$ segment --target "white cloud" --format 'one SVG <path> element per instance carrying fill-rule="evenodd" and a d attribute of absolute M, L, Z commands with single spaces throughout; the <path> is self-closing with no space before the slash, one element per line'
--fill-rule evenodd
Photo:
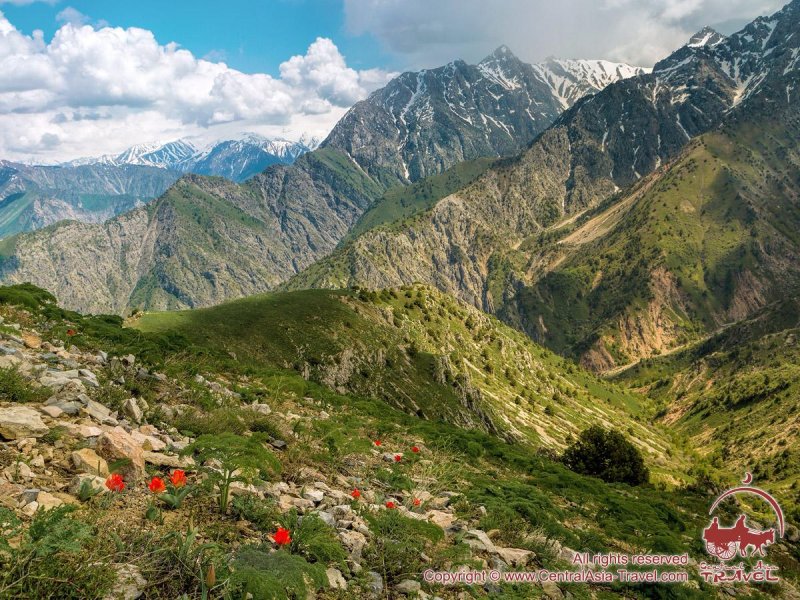
<path fill-rule="evenodd" d="M 706 25 L 744 23 L 758 16 L 776 11 L 789 0 L 558 0 L 369 0 L 344 0 L 347 26 L 355 34 L 371 34 L 380 40 L 388 51 L 398 56 L 401 62 L 417 67 L 434 67 L 459 57 L 473 63 L 501 44 L 507 44 L 524 60 L 537 61 L 551 55 L 567 58 L 606 58 L 649 67 L 686 42 L 691 35 Z"/>
<path fill-rule="evenodd" d="M 349 106 L 386 82 L 391 74 L 378 70 L 357 71 L 349 67 L 332 40 L 320 38 L 310 45 L 305 55 L 292 57 L 280 66 L 280 78 L 264 74 L 246 74 L 228 67 L 225 63 L 201 59 L 176 44 L 159 44 L 151 31 L 135 28 L 127 29 L 86 25 L 88 18 L 70 7 L 58 14 L 63 24 L 48 43 L 39 31 L 29 36 L 19 32 L 0 12 L 0 159 L 51 161 L 117 151 L 135 143 L 189 136 L 213 137 L 218 130 L 252 130 L 269 135 L 324 135 Z"/>

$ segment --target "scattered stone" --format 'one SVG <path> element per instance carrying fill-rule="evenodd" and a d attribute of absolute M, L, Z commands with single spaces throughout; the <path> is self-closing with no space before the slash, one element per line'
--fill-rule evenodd
<path fill-rule="evenodd" d="M 12 440 L 24 437 L 40 437 L 47 433 L 49 429 L 42 420 L 40 414 L 35 410 L 31 408 L 23 406 L 10 406 L 12 407 L 0 408 L 0 436 L 8 440 Z"/>
<path fill-rule="evenodd" d="M 98 491 L 99 494 L 105 493 L 109 490 L 105 486 L 105 478 L 86 473 L 82 473 L 74 476 L 70 482 L 68 490 L 70 494 L 75 496 L 79 495 L 80 491 L 83 486 L 85 481 L 88 481 L 94 490 Z"/>
<path fill-rule="evenodd" d="M 449 528 L 455 522 L 455 516 L 451 513 L 435 510 L 431 510 L 426 514 L 427 520 L 443 529 Z"/>
<path fill-rule="evenodd" d="M 369 584 L 370 589 L 372 593 L 376 596 L 382 596 L 384 588 L 383 580 L 380 574 L 373 571 L 368 572 Z"/>
<path fill-rule="evenodd" d="M 85 448 L 72 452 L 71 457 L 72 462 L 78 472 L 83 473 L 88 473 L 103 476 L 107 476 L 109 473 L 107 461 L 101 457 L 93 450 L 89 448 Z"/>
<path fill-rule="evenodd" d="M 142 410 L 134 398 L 130 398 L 126 400 L 122 407 L 122 412 L 131 419 L 134 423 L 139 423 L 143 420 L 143 415 Z"/>
<path fill-rule="evenodd" d="M 136 600 L 144 594 L 143 589 L 148 585 L 137 566 L 130 564 L 114 565 L 117 576 L 117 578 L 112 590 L 103 600 Z"/>
<path fill-rule="evenodd" d="M 417 594 L 421 589 L 421 585 L 419 582 L 412 580 L 408 579 L 402 581 L 398 584 L 394 588 L 396 592 L 406 595 Z"/>
<path fill-rule="evenodd" d="M 465 542 L 474 548 L 491 552 L 496 553 L 496 548 L 488 536 L 483 530 L 473 529 L 467 531 Z"/>
<path fill-rule="evenodd" d="M 81 410 L 82 412 L 101 424 L 117 425 L 117 420 L 111 416 L 111 411 L 103 405 L 93 400 L 88 400 Z"/>
<path fill-rule="evenodd" d="M 24 344 L 27 348 L 32 349 L 37 349 L 41 348 L 42 344 L 42 339 L 38 336 L 34 334 L 30 333 L 23 333 L 21 337 Z"/>
<path fill-rule="evenodd" d="M 146 463 L 161 467 L 166 467 L 180 469 L 189 469 L 194 467 L 196 465 L 192 457 L 186 457 L 172 456 L 156 452 L 146 451 L 142 451 L 143 457 Z"/>
<path fill-rule="evenodd" d="M 260 414 L 265 415 L 269 415 L 272 411 L 269 405 L 261 403 L 248 404 L 248 408 Z"/>
<path fill-rule="evenodd" d="M 42 491 L 38 494 L 36 501 L 40 510 L 49 510 L 55 508 L 64 504 L 64 502 L 59 498 L 50 493 Z"/>
<path fill-rule="evenodd" d="M 64 414 L 63 410 L 57 406 L 52 405 L 50 406 L 42 406 L 40 409 L 41 412 L 53 418 L 57 418 Z"/>
<path fill-rule="evenodd" d="M 546 581 L 541 583 L 542 588 L 543 590 L 544 596 L 550 600 L 561 600 L 564 596 L 557 584 L 550 581 Z"/>
<path fill-rule="evenodd" d="M 366 545 L 367 539 L 363 533 L 353 530 L 338 531 L 338 535 L 342 543 L 349 553 L 350 558 L 356 562 L 360 562 L 363 549 Z"/>
<path fill-rule="evenodd" d="M 26 505 L 21 509 L 24 514 L 30 517 L 33 517 L 37 511 L 39 507 L 38 502 L 34 501 Z"/>
<path fill-rule="evenodd" d="M 97 453 L 108 461 L 115 461 L 128 458 L 129 463 L 120 469 L 120 473 L 135 479 L 139 479 L 145 476 L 145 465 L 142 449 L 131 436 L 120 426 L 102 434 L 97 441 Z"/>
<path fill-rule="evenodd" d="M 134 355 L 130 354 L 121 358 L 121 361 L 124 366 L 129 367 L 134 365 L 136 360 Z"/>
<path fill-rule="evenodd" d="M 532 552 L 524 549 L 504 548 L 496 547 L 495 550 L 498 555 L 507 563 L 515 567 L 525 567 L 533 556 Z"/>
<path fill-rule="evenodd" d="M 319 504 L 324 498 L 324 493 L 319 490 L 306 490 L 303 495 L 304 498 L 311 501 L 316 504 Z"/>
<path fill-rule="evenodd" d="M 342 574 L 338 569 L 332 568 L 328 568 L 326 572 L 329 584 L 332 589 L 342 589 L 342 590 L 347 588 L 347 583 L 344 578 Z"/>

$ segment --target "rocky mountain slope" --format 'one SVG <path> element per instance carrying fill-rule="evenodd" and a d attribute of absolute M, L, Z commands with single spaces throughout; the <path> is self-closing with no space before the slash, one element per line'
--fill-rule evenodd
<path fill-rule="evenodd" d="M 365 233 L 290 282 L 289 288 L 367 286 L 378 288 L 410 281 L 424 281 L 496 314 L 557 350 L 581 356 L 596 368 L 608 368 L 630 358 L 663 351 L 694 335 L 696 328 L 707 331 L 731 319 L 742 318 L 779 292 L 780 270 L 773 243 L 789 256 L 796 254 L 795 238 L 781 223 L 794 223 L 797 193 L 791 173 L 796 169 L 797 112 L 791 94 L 797 80 L 800 3 L 794 2 L 773 17 L 758 19 L 738 33 L 714 45 L 688 45 L 657 65 L 652 74 L 614 84 L 570 109 L 521 156 L 495 165 L 473 183 L 440 201 L 425 213 Z M 627 310 L 652 295 L 663 296 L 660 310 L 626 320 Z M 684 150 L 694 135 L 727 123 L 722 138 L 709 134 L 700 145 Z M 698 253 L 678 258 L 676 238 L 699 241 Z M 760 240 L 764 240 L 754 268 L 748 262 L 747 239 Z M 735 229 L 731 220 L 747 199 L 747 224 Z M 655 231 L 662 232 L 655 245 L 636 245 Z M 678 232 L 675 221 L 692 221 L 692 231 Z M 593 349 L 609 328 L 618 333 Z M 583 211 L 604 202 L 597 213 Z M 668 255 L 666 271 L 661 268 L 663 254 Z M 769 263 L 767 273 L 756 274 Z M 775 128 L 776 118 L 786 125 Z M 726 239 L 717 247 L 716 236 Z"/>
<path fill-rule="evenodd" d="M 21 232 L 36 230 L 66 219 L 92 223 L 100 223 L 121 213 L 126 212 L 164 193 L 179 178 L 177 173 L 154 167 L 128 165 L 128 166 L 89 165 L 72 167 L 38 166 L 5 163 L 0 169 L 0 238 Z"/>
<path fill-rule="evenodd" d="M 0 289 L 0 337 L 0 512 L 4 525 L 0 540 L 18 539 L 3 556 L 2 584 L 6 597 L 68 596 L 73 585 L 100 598 L 112 592 L 161 598 L 269 590 L 272 597 L 302 596 L 375 598 L 406 595 L 454 597 L 463 590 L 421 580 L 421 571 L 492 568 L 501 571 L 570 568 L 576 549 L 587 547 L 606 552 L 691 552 L 690 582 L 677 588 L 696 598 L 715 597 L 717 590 L 700 581 L 695 569 L 696 540 L 714 492 L 611 484 L 571 472 L 520 438 L 512 445 L 490 434 L 405 414 L 381 400 L 338 393 L 310 381 L 333 367 L 338 351 L 342 369 L 355 356 L 365 357 L 406 330 L 420 346 L 414 359 L 409 353 L 395 375 L 430 383 L 412 399 L 432 414 L 443 399 L 435 393 L 437 374 L 422 367 L 430 343 L 440 348 L 449 334 L 475 340 L 462 347 L 466 357 L 486 344 L 474 335 L 498 334 L 487 365 L 506 352 L 529 354 L 538 365 L 540 385 L 568 390 L 542 413 L 546 428 L 558 423 L 561 410 L 611 411 L 623 420 L 634 406 L 605 401 L 625 395 L 556 358 L 474 310 L 420 287 L 365 295 L 313 292 L 248 299 L 206 311 L 146 316 L 136 323 L 139 331 L 121 327 L 120 319 L 86 317 L 58 309 L 42 291 L 27 286 Z M 661 597 L 659 586 L 571 586 L 546 582 L 524 587 L 551 599 L 571 594 Z M 781 563 L 784 582 L 771 590 L 791 598 L 796 563 L 790 539 L 768 548 L 768 558 Z M 520 587 L 502 582 L 470 588 L 477 597 L 514 597 Z M 259 464 L 223 489 L 222 474 L 253 454 Z M 501 374 L 486 372 L 473 380 L 489 404 Z M 633 420 L 639 444 L 660 439 L 656 430 Z M 333 316 L 315 325 L 333 338 L 305 328 L 310 314 Z M 283 332 L 280 344 L 254 326 L 257 322 Z M 398 332 L 384 339 L 372 337 L 377 331 Z M 413 407 L 392 392 L 405 412 Z M 321 361 L 302 365 L 314 352 Z M 264 349 L 254 354 L 248 343 Z"/>
<path fill-rule="evenodd" d="M 562 108 L 552 88 L 504 47 L 475 67 L 456 62 L 436 70 L 404 75 L 356 106 L 345 116 L 317 151 L 302 155 L 293 165 L 274 165 L 240 186 L 194 176 L 185 178 L 157 202 L 98 226 L 71 223 L 6 241 L 3 252 L 2 279 L 8 282 L 32 281 L 56 293 L 65 305 L 91 312 L 124 312 L 131 308 L 180 308 L 206 305 L 270 289 L 331 252 L 367 209 L 382 197 L 387 189 L 451 167 L 459 161 L 514 152 L 554 120 Z M 459 116 L 460 102 L 471 111 Z M 432 114 L 435 110 L 437 127 L 430 128 Z M 395 127 L 403 119 L 410 130 Z M 398 146 L 398 134 L 407 141 Z"/>

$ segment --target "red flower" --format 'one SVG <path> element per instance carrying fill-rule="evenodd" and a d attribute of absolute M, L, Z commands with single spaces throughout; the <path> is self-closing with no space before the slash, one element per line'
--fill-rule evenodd
<path fill-rule="evenodd" d="M 148 486 L 151 492 L 158 494 L 166 491 L 166 486 L 164 482 L 160 477 L 154 476 Z"/>
<path fill-rule="evenodd" d="M 73 329 L 68 329 L 66 333 L 67 333 L 68 336 L 72 336 L 76 335 L 77 332 Z"/>
<path fill-rule="evenodd" d="M 125 486 L 122 476 L 116 473 L 112 473 L 105 481 L 105 485 L 110 491 L 115 492 L 122 492 Z"/>
<path fill-rule="evenodd" d="M 291 543 L 290 531 L 282 527 L 279 527 L 273 537 L 275 543 L 281 546 Z"/>
<path fill-rule="evenodd" d="M 392 501 L 387 501 L 385 505 L 387 509 L 394 509 L 396 506 L 394 502 Z"/>
<path fill-rule="evenodd" d="M 171 475 L 169 479 L 171 483 L 174 487 L 179 488 L 185 486 L 187 482 L 187 479 L 184 471 L 177 468 Z"/>
<path fill-rule="evenodd" d="M 360 498 L 361 494 L 361 493 L 358 489 L 354 489 L 351 493 L 351 496 L 356 500 Z"/>
<path fill-rule="evenodd" d="M 411 451 L 414 453 L 419 453 L 420 451 L 419 447 L 415 445 L 416 446 L 412 446 Z"/>
<path fill-rule="evenodd" d="M 375 446 L 381 446 L 381 442 L 378 438 L 378 440 L 374 440 L 374 442 L 373 442 Z"/>
<path fill-rule="evenodd" d="M 413 501 L 413 505 L 416 506 L 420 506 L 421 502 L 422 501 L 418 498 L 414 498 Z"/>
<path fill-rule="evenodd" d="M 402 455 L 400 454 L 396 454 L 394 457 L 394 461 L 396 462 L 400 462 L 402 459 Z"/>

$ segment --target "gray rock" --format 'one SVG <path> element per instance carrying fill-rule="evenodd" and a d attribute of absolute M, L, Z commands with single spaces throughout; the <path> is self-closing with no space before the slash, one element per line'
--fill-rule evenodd
<path fill-rule="evenodd" d="M 414 594 L 418 593 L 421 589 L 421 584 L 414 580 L 407 579 L 402 581 L 395 586 L 395 591 L 401 594 L 407 595 Z"/>
<path fill-rule="evenodd" d="M 134 398 L 130 398 L 125 401 L 122 407 L 122 412 L 131 419 L 134 423 L 141 423 L 143 416 L 142 410 L 139 406 Z"/>
<path fill-rule="evenodd" d="M 49 429 L 42 420 L 39 412 L 31 408 L 23 406 L 9 406 L 11 407 L 0 408 L 0 436 L 8 440 L 13 440 L 28 437 L 40 437 L 47 433 Z"/>

